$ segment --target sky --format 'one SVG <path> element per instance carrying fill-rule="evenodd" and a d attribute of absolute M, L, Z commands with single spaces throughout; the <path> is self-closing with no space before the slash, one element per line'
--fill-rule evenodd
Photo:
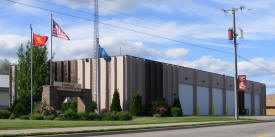
<path fill-rule="evenodd" d="M 238 61 L 238 73 L 246 75 L 248 80 L 258 81 L 266 84 L 267 88 L 267 94 L 275 94 L 275 54 L 273 54 L 275 49 L 275 8 L 275 0 L 200 0 L 99 0 L 99 30 L 100 44 L 107 52 L 110 56 L 121 55 L 130 55 L 169 63 L 203 70 L 211 72 L 233 76 L 234 72 L 234 65 L 233 46 L 232 41 L 228 40 L 228 35 L 227 30 L 232 27 L 232 13 L 223 13 L 221 9 L 230 9 L 235 7 L 246 6 L 245 10 L 236 12 L 236 27 L 243 29 L 244 35 L 244 39 L 237 39 Z M 16 54 L 19 46 L 26 43 L 30 38 L 30 24 L 32 24 L 34 32 L 41 35 L 50 36 L 50 13 L 53 12 L 53 18 L 70 38 L 70 41 L 57 38 L 53 38 L 53 42 L 54 60 L 65 60 L 85 58 L 90 58 L 94 56 L 93 24 L 94 4 L 94 0 L 0 0 L 0 59 L 6 58 L 15 63 L 18 59 Z M 46 47 L 50 47 L 49 40 Z"/>

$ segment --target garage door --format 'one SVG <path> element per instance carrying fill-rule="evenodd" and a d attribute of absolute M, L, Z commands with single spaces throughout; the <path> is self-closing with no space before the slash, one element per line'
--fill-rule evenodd
<path fill-rule="evenodd" d="M 179 85 L 179 97 L 183 113 L 183 115 L 193 115 L 193 87 L 192 85 L 180 84 Z"/>
<path fill-rule="evenodd" d="M 213 88 L 212 93 L 212 99 L 213 97 L 212 105 L 214 109 L 214 114 L 217 115 L 223 115 L 223 102 L 222 93 L 222 89 L 219 89 Z"/>
<path fill-rule="evenodd" d="M 230 115 L 234 115 L 234 110 L 235 112 L 234 107 L 234 91 L 228 90 L 226 90 L 226 106 L 227 114 Z"/>
<path fill-rule="evenodd" d="M 199 87 L 198 85 L 197 90 L 197 105 L 199 108 L 199 115 L 209 115 L 209 88 L 203 87 Z"/>
<path fill-rule="evenodd" d="M 8 107 L 9 105 L 9 95 L 8 91 L 0 91 L 0 106 L 3 106 Z"/>
<path fill-rule="evenodd" d="M 252 113 L 251 102 L 251 94 L 249 93 L 245 93 L 245 108 L 249 110 L 249 115 L 253 114 Z"/>
<path fill-rule="evenodd" d="M 255 94 L 254 97 L 255 103 L 256 115 L 260 115 L 260 96 L 257 94 Z"/>

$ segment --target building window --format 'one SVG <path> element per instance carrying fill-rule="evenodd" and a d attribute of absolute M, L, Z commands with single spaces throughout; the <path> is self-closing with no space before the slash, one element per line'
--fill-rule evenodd
<path fill-rule="evenodd" d="M 188 77 L 185 77 L 185 80 L 188 80 Z"/>
<path fill-rule="evenodd" d="M 205 83 L 205 80 L 202 80 L 202 83 Z"/>
<path fill-rule="evenodd" d="M 217 85 L 219 85 L 219 82 L 217 82 Z"/>

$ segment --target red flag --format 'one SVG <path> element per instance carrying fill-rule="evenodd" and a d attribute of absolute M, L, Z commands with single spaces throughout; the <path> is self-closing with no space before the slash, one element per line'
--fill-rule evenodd
<path fill-rule="evenodd" d="M 47 36 L 41 36 L 34 33 L 33 34 L 33 45 L 36 46 L 45 46 L 46 42 L 47 42 L 48 38 Z"/>

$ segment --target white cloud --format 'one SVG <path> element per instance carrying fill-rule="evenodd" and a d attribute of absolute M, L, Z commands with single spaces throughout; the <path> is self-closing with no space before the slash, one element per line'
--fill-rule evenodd
<path fill-rule="evenodd" d="M 105 47 L 106 51 L 110 53 L 112 55 L 119 55 L 120 53 L 120 47 L 121 49 L 122 55 L 130 55 L 145 58 L 157 57 L 161 55 L 161 51 L 159 51 L 155 49 L 149 47 L 142 42 L 136 42 L 125 40 L 121 40 L 110 37 L 107 37 L 102 39 L 102 46 Z"/>
<path fill-rule="evenodd" d="M 231 75 L 233 71 L 233 67 L 232 63 L 224 61 L 222 59 L 211 57 L 213 56 L 204 56 L 196 60 L 189 62 L 185 61 L 184 63 L 183 61 L 183 65 L 189 67 L 199 69 L 206 70 L 212 72 L 223 74 L 229 74 Z"/>
<path fill-rule="evenodd" d="M 132 11 L 136 9 L 139 2 L 140 1 L 134 0 L 114 0 L 116 1 L 110 0 L 100 0 L 98 6 L 99 4 L 99 7 L 100 13 L 107 14 L 113 14 L 127 12 Z M 78 1 L 72 0 L 54 0 L 58 3 L 67 5 L 74 9 L 83 7 L 86 8 L 94 8 L 94 0 L 76 0 Z"/>
<path fill-rule="evenodd" d="M 10 60 L 11 61 L 17 60 L 16 59 L 16 55 L 18 48 L 21 44 L 25 44 L 28 39 L 27 37 L 14 34 L 0 34 L 0 58 L 6 58 Z"/>
<path fill-rule="evenodd" d="M 180 59 L 176 59 L 170 60 L 160 59 L 160 61 L 166 62 L 178 65 L 182 65 L 182 66 L 194 68 L 212 72 L 222 74 L 233 75 L 234 73 L 234 63 L 226 61 L 223 60 L 219 58 L 215 58 L 211 56 L 202 56 L 202 57 L 192 61 L 188 61 Z M 254 58 L 247 61 L 239 61 L 238 64 L 238 73 L 248 75 L 246 76 L 254 78 L 261 77 L 268 77 L 272 79 L 275 79 L 275 72 L 272 70 L 275 70 L 275 60 L 270 59 L 258 58 Z"/>
<path fill-rule="evenodd" d="M 239 69 L 241 73 L 249 75 L 254 77 L 261 76 L 269 76 L 275 78 L 275 72 L 272 70 L 275 70 L 275 60 L 260 58 L 254 58 L 248 61 L 242 61 L 238 63 Z"/>
<path fill-rule="evenodd" d="M 1 35 L 0 33 L 0 49 L 3 50 L 13 50 L 19 47 L 21 43 L 23 43 L 27 41 L 28 40 L 27 37 L 21 36 L 14 34 L 5 34 Z"/>
<path fill-rule="evenodd" d="M 267 91 L 266 89 L 268 95 L 269 94 L 275 94 L 275 81 L 274 80 L 272 81 L 263 81 L 264 84 L 265 82 L 267 89 Z"/>
<path fill-rule="evenodd" d="M 165 54 L 166 54 L 167 57 L 176 58 L 184 58 L 189 52 L 189 50 L 182 48 L 179 48 L 175 49 L 168 49 Z"/>
<path fill-rule="evenodd" d="M 40 1 L 28 0 L 13 0 L 9 1 L 5 0 L 0 0 L 1 7 L 2 6 L 7 6 L 9 9 L 10 7 L 14 8 L 12 9 L 17 11 L 17 14 L 24 14 L 24 16 L 26 16 L 25 13 L 30 14 L 41 15 L 42 11 L 42 10 L 35 8 L 33 8 L 27 5 L 39 6 L 41 4 L 37 3 Z"/>

